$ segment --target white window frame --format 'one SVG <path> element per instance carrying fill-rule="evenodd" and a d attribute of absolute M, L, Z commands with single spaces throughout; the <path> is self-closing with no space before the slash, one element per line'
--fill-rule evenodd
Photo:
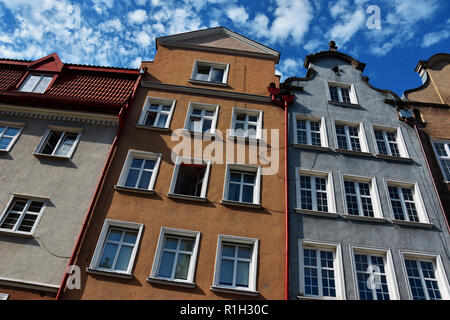
<path fill-rule="evenodd" d="M 223 63 L 215 62 L 200 60 L 195 60 L 190 79 L 191 81 L 195 81 L 208 83 L 215 84 L 227 84 L 229 69 L 229 64 Z M 211 77 L 211 71 L 210 71 L 208 80 L 198 80 L 196 79 L 197 75 L 198 67 L 207 67 L 219 69 L 223 69 L 224 71 L 223 77 L 221 82 L 216 82 L 209 80 Z"/>
<path fill-rule="evenodd" d="M 346 300 L 344 274 L 342 252 L 340 243 L 306 240 L 298 239 L 299 267 L 299 284 L 300 294 L 299 298 L 306 297 L 335 300 Z M 322 292 L 322 295 L 305 295 L 304 268 L 305 268 L 304 261 L 304 248 L 309 249 L 327 251 L 333 251 L 334 275 L 335 283 L 336 297 L 323 296 L 322 287 L 321 275 L 318 274 L 319 293 Z M 319 263 L 320 266 L 320 257 L 318 257 Z M 317 269 L 321 269 L 319 265 Z"/>
<path fill-rule="evenodd" d="M 89 271 L 94 272 L 99 272 L 103 274 L 108 274 L 120 276 L 128 278 L 132 278 L 132 270 L 134 266 L 134 263 L 138 249 L 143 230 L 144 225 L 139 223 L 128 222 L 110 219 L 105 219 L 94 253 L 89 267 Z M 135 244 L 129 261 L 127 271 L 114 270 L 106 269 L 98 267 L 101 257 L 107 236 L 110 228 L 125 229 L 133 229 L 138 231 Z"/>
<path fill-rule="evenodd" d="M 405 260 L 426 261 L 433 263 L 434 270 L 439 287 L 442 300 L 450 300 L 450 287 L 442 261 L 441 255 L 433 253 L 418 252 L 406 250 L 400 250 L 400 254 L 402 258 L 402 265 L 403 271 L 408 288 L 409 297 L 412 301 L 413 296 L 406 267 Z M 426 297 L 428 297 L 428 293 L 425 286 L 424 290 Z M 421 282 L 423 279 L 421 276 Z"/>
<path fill-rule="evenodd" d="M 396 157 L 409 158 L 409 156 L 404 138 L 400 127 L 395 128 L 387 127 L 379 125 L 372 125 L 372 129 L 373 139 L 376 150 L 377 155 L 383 156 Z M 399 151 L 400 156 L 393 156 L 390 149 L 389 142 L 387 138 L 386 132 L 396 132 L 396 141 L 397 147 Z M 375 133 L 375 130 L 383 131 L 383 137 L 384 143 L 388 153 L 387 155 L 380 153 Z"/>
<path fill-rule="evenodd" d="M 219 233 L 218 238 L 214 271 L 214 277 L 213 282 L 212 289 L 222 289 L 240 292 L 248 292 L 253 294 L 257 294 L 256 288 L 257 276 L 258 253 L 258 249 L 259 241 L 255 238 L 251 238 L 236 236 L 220 234 Z M 249 285 L 248 288 L 237 286 L 233 286 L 224 285 L 219 283 L 220 279 L 220 271 L 222 252 L 222 247 L 223 243 L 229 243 L 237 245 L 244 245 L 252 247 L 251 259 L 249 267 L 249 277 L 248 281 Z M 233 275 L 234 279 L 236 276 L 236 270 L 234 270 Z"/>
<path fill-rule="evenodd" d="M 345 174 L 341 174 L 340 177 L 341 183 L 341 187 L 343 200 L 345 213 L 344 213 L 346 217 L 359 217 L 363 219 L 373 219 L 377 218 L 380 219 L 384 219 L 381 207 L 381 202 L 375 177 L 358 176 L 354 175 Z M 348 213 L 348 208 L 345 189 L 345 181 L 349 181 L 365 183 L 369 184 L 370 191 L 370 195 L 373 211 L 374 217 L 368 217 L 363 215 L 363 210 L 360 190 L 359 188 L 359 184 L 355 184 L 355 189 L 358 205 L 358 209 L 359 215 L 353 215 Z"/>
<path fill-rule="evenodd" d="M 382 256 L 384 261 L 384 265 L 388 289 L 389 291 L 390 300 L 399 300 L 400 296 L 398 287 L 394 265 L 391 250 L 392 249 L 369 247 L 365 247 L 353 245 L 349 245 L 350 254 L 351 258 L 351 263 L 353 272 L 353 282 L 356 295 L 356 299 L 360 300 L 359 290 L 358 286 L 356 266 L 355 258 L 355 254 Z"/>
<path fill-rule="evenodd" d="M 0 300 L 8 300 L 9 296 L 9 294 L 4 293 L 0 293 Z"/>
<path fill-rule="evenodd" d="M 441 162 L 441 159 L 450 161 L 450 141 L 442 140 L 431 140 L 431 144 L 435 154 L 438 163 L 442 173 L 443 177 L 445 183 L 450 183 L 450 175 L 447 177 L 443 168 L 443 166 Z M 436 143 L 444 144 L 444 147 L 447 154 L 447 156 L 439 156 L 436 149 L 435 144 Z"/>
<path fill-rule="evenodd" d="M 154 185 L 157 177 L 162 156 L 163 155 L 159 153 L 147 152 L 138 150 L 130 149 L 127 154 L 117 185 L 120 187 L 138 190 L 143 190 L 154 191 Z M 153 169 L 152 175 L 147 189 L 142 189 L 135 187 L 131 187 L 125 186 L 126 181 L 128 177 L 129 172 L 132 162 L 134 158 L 138 158 L 148 160 L 155 160 L 155 165 Z M 142 171 L 141 171 L 138 178 L 138 182 L 141 175 Z"/>
<path fill-rule="evenodd" d="M 195 158 L 183 157 L 177 156 L 175 163 L 174 170 L 172 176 L 169 192 L 169 195 L 175 197 L 187 198 L 195 200 L 196 199 L 202 200 L 206 200 L 206 196 L 208 185 L 211 166 L 212 161 L 203 159 Z M 205 174 L 203 178 L 201 191 L 199 197 L 195 196 L 180 194 L 174 193 L 175 189 L 178 178 L 179 170 L 181 163 L 204 165 L 206 166 Z"/>
<path fill-rule="evenodd" d="M 254 139 L 262 139 L 262 131 L 263 115 L 263 111 L 261 110 L 246 109 L 242 108 L 234 107 L 232 110 L 231 126 L 229 135 L 235 137 Z M 244 135 L 238 135 L 235 133 L 236 119 L 238 114 L 246 115 L 246 120 L 244 124 Z M 257 128 L 255 137 L 250 137 L 248 134 L 248 116 L 257 116 L 258 118 L 257 122 L 255 123 Z"/>
<path fill-rule="evenodd" d="M 147 127 L 152 128 L 169 129 L 170 125 L 175 108 L 176 100 L 161 98 L 154 97 L 148 96 L 143 107 L 138 123 L 139 126 Z M 157 117 L 155 119 L 155 123 L 158 123 L 159 119 L 161 113 L 168 115 L 165 126 L 163 127 L 152 125 L 145 125 L 145 121 L 147 117 L 147 113 L 151 110 L 150 109 L 151 104 L 158 104 L 159 106 L 157 113 Z M 161 110 L 162 106 L 170 107 L 170 111 L 166 112 Z M 155 112 L 157 111 L 152 111 Z"/>
<path fill-rule="evenodd" d="M 215 134 L 217 122 L 219 111 L 219 105 L 201 103 L 193 102 L 189 102 L 188 110 L 187 113 L 184 126 L 184 130 L 188 132 L 192 132 L 193 133 L 206 135 L 211 134 Z M 195 131 L 189 129 L 190 118 L 193 114 L 193 109 L 203 109 L 213 111 L 215 111 L 215 115 L 212 119 L 211 128 L 209 132 Z M 202 112 L 202 125 L 203 127 L 204 112 Z M 207 116 L 208 118 L 211 116 Z"/>
<path fill-rule="evenodd" d="M 1 131 L 0 132 L 0 139 L 3 138 L 8 129 L 19 129 L 18 133 L 14 136 L 8 145 L 6 149 L 4 149 L 0 150 L 0 152 L 9 152 L 15 143 L 18 139 L 24 129 L 25 123 L 7 122 L 0 121 L 0 126 L 6 127 Z M 12 136 L 7 136 L 10 137 Z"/>
<path fill-rule="evenodd" d="M 153 280 L 166 282 L 181 285 L 185 284 L 195 286 L 194 277 L 196 266 L 201 233 L 199 231 L 195 231 L 172 228 L 166 227 L 161 227 L 160 234 L 158 240 L 157 247 L 151 271 L 149 278 L 150 281 Z M 161 277 L 158 274 L 159 269 L 162 257 L 165 236 L 168 236 L 187 238 L 194 240 L 193 250 L 191 255 L 189 267 L 188 275 L 186 280 L 181 279 Z M 175 270 L 175 263 L 173 267 Z"/>
<path fill-rule="evenodd" d="M 33 236 L 41 218 L 47 206 L 49 199 L 45 197 L 36 196 L 13 193 L 9 200 L 0 217 L 0 226 L 6 218 L 15 200 L 20 199 L 27 200 L 26 205 L 20 215 L 13 229 L 0 228 L 0 232 L 12 234 L 15 234 L 27 236 Z M 33 226 L 29 232 L 21 231 L 17 230 L 25 216 L 25 213 L 28 209 L 32 201 L 41 202 L 43 203 L 42 207 L 38 213 L 32 213 L 37 216 L 34 222 Z"/>
<path fill-rule="evenodd" d="M 246 164 L 226 163 L 226 171 L 223 192 L 222 202 L 229 203 L 257 205 L 261 205 L 261 194 L 260 196 L 261 188 L 261 166 L 251 165 Z M 230 173 L 232 171 L 250 172 L 255 174 L 255 183 L 253 193 L 253 202 L 251 203 L 239 201 L 228 200 L 229 183 Z M 242 193 L 239 197 L 242 198 Z"/>
<path fill-rule="evenodd" d="M 316 146 L 312 145 L 311 138 L 311 132 L 310 121 L 319 122 L 320 124 L 320 136 L 321 144 L 319 147 L 329 148 L 328 141 L 325 117 L 319 117 L 309 116 L 298 113 L 294 113 L 294 119 L 293 123 L 294 127 L 294 144 L 303 144 L 298 141 L 297 132 L 298 128 L 297 127 L 297 120 L 307 120 L 307 127 L 306 131 L 307 135 L 307 145 L 314 147 L 318 147 Z"/>
<path fill-rule="evenodd" d="M 342 150 L 350 152 L 361 153 L 369 153 L 369 150 L 363 122 L 356 122 L 337 120 L 333 120 L 333 133 L 335 140 L 335 149 Z M 342 149 L 339 147 L 336 129 L 336 125 L 341 125 L 345 127 L 345 130 L 348 148 L 352 148 L 351 143 L 350 135 L 348 127 L 358 127 L 358 134 L 359 142 L 361 147 L 361 151 L 357 151 L 352 149 Z"/>
<path fill-rule="evenodd" d="M 65 127 L 49 126 L 44 133 L 44 134 L 34 152 L 35 155 L 47 156 L 50 157 L 65 158 L 69 159 L 72 157 L 75 150 L 80 140 L 82 133 L 83 129 L 79 128 Z M 74 134 L 78 134 L 68 154 L 64 156 L 60 155 L 55 155 L 55 153 L 58 149 L 64 137 L 67 133 Z M 63 132 L 51 154 L 45 154 L 41 152 L 47 142 L 49 136 L 52 131 Z"/>
<path fill-rule="evenodd" d="M 24 92 L 39 93 L 44 93 L 48 88 L 52 81 L 53 81 L 54 75 L 48 74 L 42 74 L 34 73 L 30 73 L 23 82 L 19 88 L 18 91 Z M 40 78 L 32 88 L 30 91 L 23 91 L 23 88 L 27 83 L 32 76 L 39 76 Z M 39 92 L 34 91 L 39 85 L 44 78 L 52 78 L 49 83 L 43 91 L 37 91 Z"/>
<path fill-rule="evenodd" d="M 413 223 L 417 223 L 430 224 L 430 221 L 428 217 L 418 183 L 384 179 L 386 194 L 391 215 L 392 221 L 398 222 Z M 403 192 L 400 193 L 400 199 L 405 220 L 399 220 L 395 219 L 394 213 L 388 187 L 390 186 L 400 188 L 413 188 L 413 194 L 414 202 L 418 216 L 419 222 L 410 221 L 405 205 L 405 202 L 403 196 Z"/>
<path fill-rule="evenodd" d="M 336 213 L 336 205 L 334 189 L 333 181 L 332 172 L 319 171 L 315 171 L 303 169 L 299 167 L 296 167 L 296 196 L 297 202 L 296 207 L 296 211 L 305 212 L 330 213 Z M 326 183 L 327 203 L 328 211 L 324 212 L 317 210 L 316 190 L 315 185 L 315 181 L 311 188 L 312 194 L 313 209 L 311 210 L 301 208 L 301 197 L 300 176 L 305 175 L 313 177 L 318 177 L 326 179 Z"/>
<path fill-rule="evenodd" d="M 340 88 L 344 88 L 348 89 L 350 98 L 350 103 L 355 105 L 359 104 L 354 84 L 342 83 L 326 81 L 326 88 L 327 98 L 329 102 L 334 103 L 346 103 L 348 102 L 344 102 L 342 96 Z M 337 101 L 331 100 L 330 87 L 330 86 L 337 87 L 339 101 Z"/>

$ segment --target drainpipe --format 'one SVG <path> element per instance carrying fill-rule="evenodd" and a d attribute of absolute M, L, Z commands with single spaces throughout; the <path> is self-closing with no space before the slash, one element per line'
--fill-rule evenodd
<path fill-rule="evenodd" d="M 130 100 L 126 104 L 120 111 L 118 116 L 119 120 L 119 126 L 118 131 L 113 141 L 99 180 L 96 187 L 94 194 L 92 198 L 86 215 L 79 235 L 64 275 L 55 299 L 56 300 L 60 299 L 67 282 L 69 268 L 74 262 L 80 248 L 83 239 L 87 229 L 88 223 L 92 215 L 94 207 L 99 197 L 100 191 L 103 184 L 106 176 L 106 172 L 108 171 L 112 156 L 115 152 L 119 139 L 123 130 L 125 119 L 129 112 L 125 112 L 133 106 L 135 96 L 137 89 L 142 77 L 142 72 L 138 77 L 134 86 Z"/>
<path fill-rule="evenodd" d="M 284 163 L 285 177 L 285 189 L 284 187 L 285 195 L 285 300 L 289 300 L 289 218 L 288 201 L 289 197 L 288 192 L 288 110 L 288 104 L 285 100 L 285 107 L 284 105 L 285 113 L 285 159 Z"/>
<path fill-rule="evenodd" d="M 417 126 L 415 122 L 412 123 L 418 138 L 420 146 L 426 162 L 429 173 L 431 177 L 432 183 L 437 196 L 440 207 L 444 217 L 444 220 L 446 224 L 448 230 L 450 233 L 450 229 L 447 218 L 445 210 L 443 206 L 442 200 L 439 193 L 434 179 L 428 159 L 424 149 L 422 139 L 419 133 Z"/>

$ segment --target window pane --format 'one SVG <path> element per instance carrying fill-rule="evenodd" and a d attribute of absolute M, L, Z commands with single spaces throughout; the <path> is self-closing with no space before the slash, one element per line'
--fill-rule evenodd
<path fill-rule="evenodd" d="M 123 232 L 121 230 L 111 229 L 110 228 L 109 236 L 108 234 L 107 240 L 114 241 L 120 241 Z"/>
<path fill-rule="evenodd" d="M 161 127 L 165 127 L 166 125 L 167 120 L 168 116 L 167 114 L 160 114 L 158 121 L 158 124 L 157 122 L 156 126 Z"/>
<path fill-rule="evenodd" d="M 148 189 L 149 187 L 150 180 L 152 175 L 152 172 L 147 171 L 143 171 L 141 175 L 139 183 L 138 188 L 144 189 Z"/>
<path fill-rule="evenodd" d="M 229 189 L 228 196 L 228 200 L 235 201 L 239 201 L 240 190 L 240 186 L 239 184 L 229 183 Z"/>
<path fill-rule="evenodd" d="M 194 241 L 192 240 L 181 239 L 180 248 L 180 250 L 187 251 L 192 251 L 193 249 L 193 247 Z"/>
<path fill-rule="evenodd" d="M 221 263 L 220 276 L 219 283 L 225 285 L 232 285 L 233 283 L 233 270 L 234 264 L 232 260 L 230 260 L 222 259 Z"/>
<path fill-rule="evenodd" d="M 243 188 L 242 201 L 245 202 L 253 203 L 254 199 L 253 200 L 254 186 L 244 185 L 243 184 Z"/>
<path fill-rule="evenodd" d="M 188 275 L 190 260 L 191 256 L 188 254 L 179 254 L 178 257 L 177 264 L 175 272 L 175 278 L 179 279 L 183 279 L 186 280 Z"/>
<path fill-rule="evenodd" d="M 51 131 L 48 136 L 46 143 L 45 143 L 43 149 L 42 147 L 41 153 L 46 154 L 52 154 L 62 134 L 62 132 L 55 131 Z"/>
<path fill-rule="evenodd" d="M 224 69 L 220 69 L 212 68 L 211 76 L 210 81 L 217 82 L 223 82 Z"/>
<path fill-rule="evenodd" d="M 25 81 L 20 90 L 21 91 L 27 92 L 31 92 L 34 87 L 40 79 L 40 75 L 30 75 Z"/>
<path fill-rule="evenodd" d="M 241 176 L 243 176 L 239 173 L 235 173 L 231 172 L 230 175 L 230 181 L 235 182 L 240 182 L 241 180 Z"/>
<path fill-rule="evenodd" d="M 251 248 L 247 247 L 238 247 L 238 256 L 239 258 L 243 258 L 250 259 L 251 257 Z"/>
<path fill-rule="evenodd" d="M 142 166 L 143 161 L 144 161 L 143 159 L 133 158 L 131 165 L 132 168 L 135 168 L 140 169 Z"/>
<path fill-rule="evenodd" d="M 155 123 L 156 118 L 157 114 L 157 112 L 147 112 L 147 116 L 145 120 L 144 125 L 151 126 L 153 126 Z"/>
<path fill-rule="evenodd" d="M 33 91 L 33 92 L 40 93 L 44 93 L 45 89 L 46 90 L 52 79 L 52 77 L 50 76 L 43 76 L 41 79 L 41 80 Z"/>
<path fill-rule="evenodd" d="M 63 156 L 67 156 L 72 148 L 72 147 L 74 144 L 77 137 L 77 134 L 69 133 L 64 136 L 63 140 L 58 148 L 58 149 L 55 154 L 58 155 Z"/>
<path fill-rule="evenodd" d="M 125 236 L 124 237 L 123 242 L 133 244 L 135 244 L 137 237 L 137 232 L 126 232 Z"/>
<path fill-rule="evenodd" d="M 347 88 L 339 88 L 341 89 L 341 93 L 343 102 L 348 103 L 352 102 L 350 100 L 349 89 Z"/>
<path fill-rule="evenodd" d="M 177 238 L 166 237 L 165 240 L 164 248 L 170 249 L 174 249 L 175 250 L 177 248 L 178 240 Z"/>
<path fill-rule="evenodd" d="M 30 212 L 34 212 L 39 213 L 43 205 L 43 203 L 42 202 L 38 202 L 32 201 L 30 205 L 30 206 L 27 211 Z"/>
<path fill-rule="evenodd" d="M 154 160 L 145 160 L 144 169 L 147 169 L 152 170 L 154 168 L 156 161 Z"/>
<path fill-rule="evenodd" d="M 21 222 L 21 223 L 18 229 L 19 231 L 30 232 L 38 216 L 34 214 L 26 214 Z"/>
<path fill-rule="evenodd" d="M 222 256 L 226 256 L 233 257 L 235 256 L 235 246 L 225 245 L 223 245 L 222 250 Z"/>
<path fill-rule="evenodd" d="M 159 269 L 158 276 L 165 277 L 169 277 L 169 279 L 172 275 L 172 270 L 174 262 L 175 254 L 176 253 L 164 251 L 162 255 L 161 261 Z"/>
<path fill-rule="evenodd" d="M 19 129 L 15 128 L 8 128 L 5 133 L 4 135 L 8 136 L 13 137 L 19 132 Z M 2 130 L 1 129 L 0 127 L 0 134 Z"/>
<path fill-rule="evenodd" d="M 237 261 L 237 267 L 236 282 L 236 286 L 247 287 L 248 287 L 249 277 L 249 266 L 250 266 L 249 262 L 245 261 Z"/>
<path fill-rule="evenodd" d="M 208 81 L 210 69 L 210 67 L 203 67 L 199 66 L 197 69 L 196 80 L 207 81 Z"/>
<path fill-rule="evenodd" d="M 211 130 L 210 131 L 212 124 L 212 120 L 208 119 L 204 119 L 203 124 L 202 132 L 210 132 Z"/>
<path fill-rule="evenodd" d="M 129 266 L 130 259 L 133 249 L 133 247 L 131 246 L 122 245 L 116 264 L 115 269 L 116 270 L 126 271 L 128 268 L 128 264 Z"/>
<path fill-rule="evenodd" d="M 4 137 L 0 139 L 0 149 L 2 150 L 6 150 L 12 140 L 12 138 L 8 137 Z"/>
<path fill-rule="evenodd" d="M 107 243 L 104 248 L 104 250 L 102 256 L 100 260 L 99 267 L 104 268 L 111 269 L 118 246 L 117 244 L 113 244 Z"/>
<path fill-rule="evenodd" d="M 136 185 L 137 179 L 139 174 L 139 170 L 131 169 L 130 169 L 125 185 L 125 186 L 134 188 Z"/>
<path fill-rule="evenodd" d="M 333 86 L 331 86 L 329 87 L 330 97 L 331 101 L 339 101 L 338 93 L 337 91 L 337 87 Z"/>

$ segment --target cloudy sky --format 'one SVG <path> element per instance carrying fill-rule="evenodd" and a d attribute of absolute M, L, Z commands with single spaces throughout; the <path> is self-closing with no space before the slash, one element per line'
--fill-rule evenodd
<path fill-rule="evenodd" d="M 284 77 L 304 75 L 303 61 L 307 54 L 328 49 L 328 40 L 335 40 L 340 51 L 348 54 L 367 64 L 365 73 L 370 79 L 371 84 L 382 89 L 388 88 L 401 95 L 404 90 L 420 85 L 419 76 L 413 72 L 418 60 L 423 60 L 438 52 L 450 52 L 450 5 L 448 0 L 339 0 L 335 1 L 313 0 L 99 0 L 0 0 L 0 57 L 18 59 L 36 59 L 56 51 L 64 62 L 123 67 L 138 67 L 140 60 L 152 60 L 155 53 L 155 38 L 167 35 L 216 26 L 224 26 L 281 52 L 281 59 L 278 69 Z M 377 20 L 373 20 L 378 9 L 381 20 L 377 28 Z"/>

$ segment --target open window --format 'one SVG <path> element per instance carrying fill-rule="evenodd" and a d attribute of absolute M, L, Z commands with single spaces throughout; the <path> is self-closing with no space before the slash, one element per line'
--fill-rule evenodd
<path fill-rule="evenodd" d="M 189 198 L 202 200 L 206 200 L 206 194 L 207 184 L 211 161 L 204 161 L 196 159 L 191 159 L 178 157 L 176 162 L 171 184 L 169 195 L 175 197 Z"/>
<path fill-rule="evenodd" d="M 38 155 L 44 155 L 58 157 L 69 158 L 72 156 L 77 144 L 78 144 L 81 134 L 82 129 L 70 128 L 49 127 L 46 131 L 40 143 L 36 149 L 34 153 Z"/>

